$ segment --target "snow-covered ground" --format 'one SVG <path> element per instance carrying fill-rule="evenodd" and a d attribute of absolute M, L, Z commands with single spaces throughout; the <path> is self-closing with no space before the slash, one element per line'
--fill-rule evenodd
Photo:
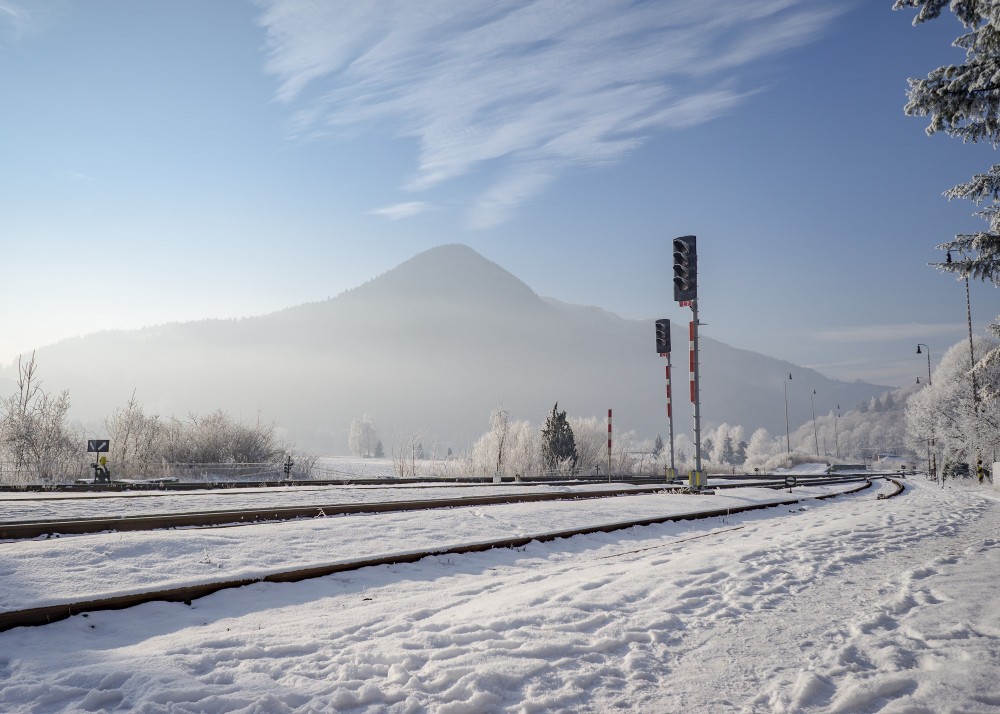
<path fill-rule="evenodd" d="M 374 567 L 294 584 L 262 584 L 218 593 L 187 605 L 156 603 L 0 633 L 0 711 L 279 712 L 599 712 L 620 710 L 646 712 L 1000 712 L 1000 601 L 995 583 L 1000 571 L 1000 500 L 996 491 L 968 485 L 940 488 L 920 478 L 901 497 L 877 501 L 875 491 L 706 521 L 665 524 L 476 554 L 439 556 L 408 565 Z M 455 539 L 467 538 L 455 525 L 464 522 L 511 535 L 529 530 L 535 518 L 526 504 L 504 512 L 505 506 L 448 511 L 386 529 L 381 516 L 310 520 L 344 524 L 330 534 L 287 523 L 208 531 L 171 531 L 140 547 L 139 534 L 110 534 L 0 545 L 0 585 L 7 609 L 15 599 L 59 599 L 69 589 L 52 576 L 43 591 L 10 597 L 28 562 L 57 572 L 66 547 L 93 554 L 71 576 L 76 584 L 108 579 L 103 562 L 145 556 L 153 570 L 202 558 L 205 569 L 226 570 L 250 548 L 295 554 L 311 540 L 337 558 L 348 535 L 404 550 L 444 528 Z M 630 496 L 611 500 L 629 512 L 667 496 Z M 242 546 L 226 549 L 224 539 L 239 531 L 254 534 Z M 106 588 L 125 590 L 127 585 L 110 581 Z M 383 527 L 363 528 L 364 518 Z"/>

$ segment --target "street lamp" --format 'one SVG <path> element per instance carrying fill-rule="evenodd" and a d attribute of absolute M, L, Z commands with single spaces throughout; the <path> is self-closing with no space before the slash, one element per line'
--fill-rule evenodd
<path fill-rule="evenodd" d="M 936 441 L 932 433 L 931 437 L 928 441 L 928 464 L 929 476 L 932 480 L 936 475 Z M 931 359 L 929 346 L 923 343 L 917 343 L 917 354 L 922 354 L 921 347 L 926 348 L 928 374 L 927 381 L 927 386 L 931 386 Z M 917 383 L 921 382 L 918 376 Z"/>
<path fill-rule="evenodd" d="M 840 459 L 839 444 L 839 429 L 840 407 L 838 403 L 837 408 L 837 417 L 835 421 L 835 439 L 836 455 L 838 460 Z"/>
<path fill-rule="evenodd" d="M 817 390 L 813 389 L 810 398 L 812 410 L 812 414 L 814 430 L 814 437 L 816 453 L 818 458 L 820 456 L 818 439 L 818 433 L 815 413 L 814 398 Z"/>
<path fill-rule="evenodd" d="M 921 347 L 923 347 L 926 349 L 928 370 L 928 377 L 927 384 L 931 386 L 931 360 L 929 347 L 923 343 L 918 343 L 917 346 L 916 354 L 922 354 Z"/>
<path fill-rule="evenodd" d="M 788 381 L 792 380 L 792 376 L 790 372 L 787 380 L 783 380 L 784 390 L 785 422 L 786 420 L 786 444 L 787 452 L 790 456 L 790 443 L 789 428 L 788 413 L 787 390 Z"/>
<path fill-rule="evenodd" d="M 976 362 L 974 354 L 973 335 L 971 315 L 971 308 L 968 265 L 962 273 L 965 283 L 968 331 L 969 336 L 970 356 L 970 373 L 972 393 L 972 397 L 974 409 L 978 412 L 978 401 L 976 379 L 974 370 Z M 953 262 L 950 249 L 946 255 L 946 263 L 950 264 Z M 965 257 L 964 251 L 960 251 L 962 260 L 965 261 Z"/>

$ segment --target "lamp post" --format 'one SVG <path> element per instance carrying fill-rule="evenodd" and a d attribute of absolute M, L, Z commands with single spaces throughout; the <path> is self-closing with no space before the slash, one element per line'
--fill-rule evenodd
<path fill-rule="evenodd" d="M 968 331 L 970 351 L 970 375 L 974 410 L 978 413 L 978 401 L 976 379 L 974 370 L 976 362 L 974 354 L 973 334 L 971 316 L 971 307 L 968 265 L 962 273 L 965 283 Z M 946 263 L 950 265 L 953 261 L 950 249 L 949 249 L 946 255 Z M 962 260 L 965 261 L 966 257 L 963 251 L 960 250 Z"/>
<path fill-rule="evenodd" d="M 789 373 L 787 380 L 783 380 L 784 390 L 785 422 L 786 420 L 786 446 L 787 452 L 790 456 L 790 445 L 789 426 L 788 413 L 787 390 L 788 381 L 792 380 L 792 375 Z"/>
<path fill-rule="evenodd" d="M 820 457 L 817 426 L 815 413 L 814 398 L 817 390 L 813 389 L 810 398 L 812 410 L 812 415 L 814 431 L 814 437 L 816 453 L 817 457 Z"/>
<path fill-rule="evenodd" d="M 931 360 L 929 347 L 923 343 L 917 343 L 917 347 L 916 354 L 922 354 L 921 347 L 923 347 L 926 349 L 927 359 L 927 367 L 928 373 L 927 384 L 931 386 Z"/>
<path fill-rule="evenodd" d="M 936 443 L 933 433 L 928 441 L 928 463 L 929 477 L 933 480 L 936 476 L 936 455 L 932 450 Z M 917 354 L 922 354 L 921 347 L 925 348 L 927 359 L 927 369 L 928 373 L 927 382 L 927 386 L 931 386 L 932 382 L 931 375 L 931 359 L 929 345 L 922 343 L 917 343 Z M 921 382 L 918 376 L 917 383 Z"/>
<path fill-rule="evenodd" d="M 839 444 L 839 429 L 840 407 L 838 403 L 837 408 L 837 417 L 835 421 L 835 440 L 836 456 L 838 460 L 840 459 Z"/>

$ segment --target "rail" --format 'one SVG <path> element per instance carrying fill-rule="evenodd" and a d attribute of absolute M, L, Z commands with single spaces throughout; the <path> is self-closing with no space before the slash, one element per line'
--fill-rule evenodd
<path fill-rule="evenodd" d="M 227 589 L 263 582 L 296 582 L 372 566 L 411 563 L 430 556 L 483 552 L 497 548 L 513 548 L 525 546 L 532 542 L 548 542 L 569 537 L 598 533 L 609 533 L 620 530 L 663 523 L 714 518 L 777 507 L 794 505 L 815 498 L 823 500 L 859 492 L 871 487 L 871 481 L 867 480 L 851 490 L 815 497 L 797 498 L 762 504 L 755 504 L 620 522 L 513 538 L 500 539 L 488 542 L 423 550 L 383 557 L 367 558 L 353 561 L 273 572 L 260 577 L 235 579 L 174 588 L 149 591 L 87 601 L 12 611 L 0 612 L 0 632 L 17 627 L 43 625 L 84 613 L 125 608 L 153 601 L 183 602 L 189 604 L 193 600 Z"/>

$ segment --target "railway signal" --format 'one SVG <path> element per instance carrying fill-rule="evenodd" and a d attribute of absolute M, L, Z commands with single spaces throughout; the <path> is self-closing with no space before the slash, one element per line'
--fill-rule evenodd
<path fill-rule="evenodd" d="M 684 307 L 691 307 L 692 317 L 689 328 L 690 350 L 689 364 L 690 372 L 690 394 L 694 414 L 695 470 L 689 474 L 689 482 L 692 489 L 701 490 L 705 485 L 702 468 L 700 412 L 699 345 L 698 329 L 699 325 L 697 291 L 697 239 L 693 234 L 672 239 L 674 300 Z"/>
<path fill-rule="evenodd" d="M 665 373 L 666 381 L 666 394 L 667 414 L 669 430 L 670 458 L 670 466 L 666 476 L 667 481 L 673 481 L 676 475 L 674 455 L 674 432 L 672 412 L 671 375 L 671 344 L 670 319 L 658 319 L 656 323 L 656 342 L 657 352 L 667 360 Z"/>
<path fill-rule="evenodd" d="M 682 236 L 673 240 L 673 253 L 674 263 L 673 268 L 674 300 L 678 302 L 691 301 L 697 299 L 697 259 L 696 236 Z"/>
<path fill-rule="evenodd" d="M 656 328 L 656 350 L 658 354 L 662 355 L 671 353 L 670 319 L 658 319 L 655 324 Z"/>

